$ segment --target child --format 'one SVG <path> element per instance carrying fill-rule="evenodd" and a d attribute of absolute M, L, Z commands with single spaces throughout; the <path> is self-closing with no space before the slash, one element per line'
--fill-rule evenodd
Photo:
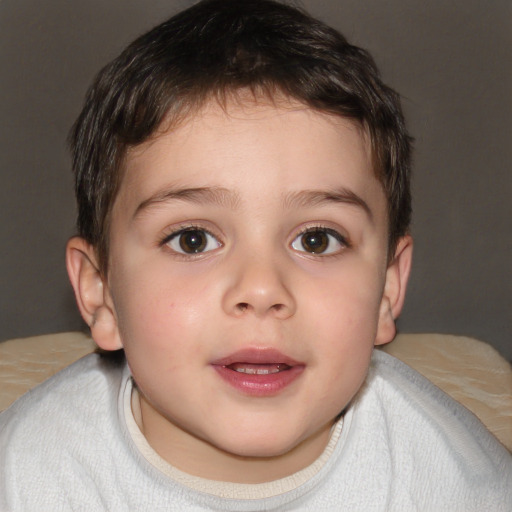
<path fill-rule="evenodd" d="M 216 510 L 225 511 L 290 510 L 326 511 L 355 510 L 510 510 L 512 506 L 512 457 L 472 415 L 408 367 L 372 347 L 392 341 L 402 305 L 411 261 L 409 170 L 410 146 L 397 95 L 382 83 L 369 54 L 348 44 L 338 33 L 296 9 L 266 0 L 206 0 L 179 14 L 134 42 L 96 78 L 72 133 L 79 235 L 67 243 L 67 267 L 81 312 L 102 352 L 82 359 L 15 403 L 0 419 L 0 510 Z"/>

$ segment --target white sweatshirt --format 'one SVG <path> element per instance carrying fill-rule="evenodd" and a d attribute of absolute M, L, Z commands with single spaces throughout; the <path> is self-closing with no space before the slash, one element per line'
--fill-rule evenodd
<path fill-rule="evenodd" d="M 0 512 L 59 511 L 229 511 L 436 511 L 512 511 L 512 456 L 485 428 L 476 417 L 413 370 L 387 354 L 375 351 L 366 382 L 333 431 L 330 442 L 321 457 L 309 467 L 287 478 L 264 484 L 249 485 L 210 481 L 188 475 L 172 467 L 153 451 L 138 429 L 131 406 L 132 381 L 126 365 L 117 366 L 95 354 L 87 356 L 28 393 L 0 415 Z"/>

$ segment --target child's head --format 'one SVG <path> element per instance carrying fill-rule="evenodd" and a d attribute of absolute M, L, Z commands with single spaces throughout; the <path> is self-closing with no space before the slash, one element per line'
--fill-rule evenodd
<path fill-rule="evenodd" d="M 241 91 L 249 91 L 257 97 L 288 97 L 316 110 L 352 119 L 362 126 L 370 139 L 374 170 L 385 191 L 388 203 L 390 256 L 397 240 L 407 232 L 410 220 L 410 141 L 406 132 L 398 95 L 382 83 L 372 58 L 367 52 L 351 45 L 336 31 L 294 8 L 268 1 L 210 0 L 188 9 L 138 39 L 100 73 L 89 91 L 85 106 L 72 132 L 73 165 L 76 175 L 76 193 L 79 207 L 78 224 L 79 234 L 97 249 L 102 272 L 107 270 L 110 216 L 123 175 L 125 157 L 129 149 L 151 138 L 164 126 L 170 129 L 211 99 L 222 103 Z"/>
<path fill-rule="evenodd" d="M 264 0 L 212 0 L 200 3 L 141 37 L 98 76 L 73 134 L 80 236 L 68 242 L 67 266 L 82 313 L 98 345 L 107 351 L 123 348 L 140 396 L 143 433 L 159 455 L 191 474 L 224 480 L 254 482 L 280 478 L 310 464 L 324 448 L 332 425 L 363 384 L 374 345 L 390 341 L 395 333 L 394 321 L 401 309 L 410 265 L 411 245 L 407 232 L 409 220 L 409 144 L 396 94 L 381 83 L 371 58 L 324 25 L 291 8 Z"/>

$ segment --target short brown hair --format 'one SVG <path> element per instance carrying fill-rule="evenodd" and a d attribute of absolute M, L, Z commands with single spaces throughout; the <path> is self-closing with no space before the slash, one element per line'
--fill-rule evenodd
<path fill-rule="evenodd" d="M 411 140 L 407 133 L 398 95 L 381 81 L 377 67 L 368 52 L 348 43 L 340 33 L 296 8 L 269 0 L 204 0 L 168 20 L 137 39 L 99 73 L 88 92 L 84 106 L 70 134 L 78 211 L 78 234 L 96 248 L 102 272 L 107 272 L 109 230 L 112 207 L 122 178 L 123 160 L 128 149 L 149 139 L 166 118 L 175 122 L 213 97 L 220 99 L 233 92 L 248 88 L 256 94 L 283 94 L 317 110 L 355 120 L 361 124 L 370 136 L 375 174 L 382 184 L 388 200 L 389 236 L 390 251 L 394 251 L 397 240 L 409 230 L 411 211 L 410 180 Z"/>

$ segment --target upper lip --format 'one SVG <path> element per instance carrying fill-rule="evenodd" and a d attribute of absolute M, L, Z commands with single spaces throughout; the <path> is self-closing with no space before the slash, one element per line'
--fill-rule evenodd
<path fill-rule="evenodd" d="M 215 366 L 228 366 L 236 363 L 259 364 L 263 365 L 268 364 L 284 364 L 291 366 L 303 365 L 303 363 L 295 360 L 276 349 L 264 347 L 257 347 L 253 348 L 245 348 L 232 353 L 225 357 L 220 358 L 210 363 Z"/>

